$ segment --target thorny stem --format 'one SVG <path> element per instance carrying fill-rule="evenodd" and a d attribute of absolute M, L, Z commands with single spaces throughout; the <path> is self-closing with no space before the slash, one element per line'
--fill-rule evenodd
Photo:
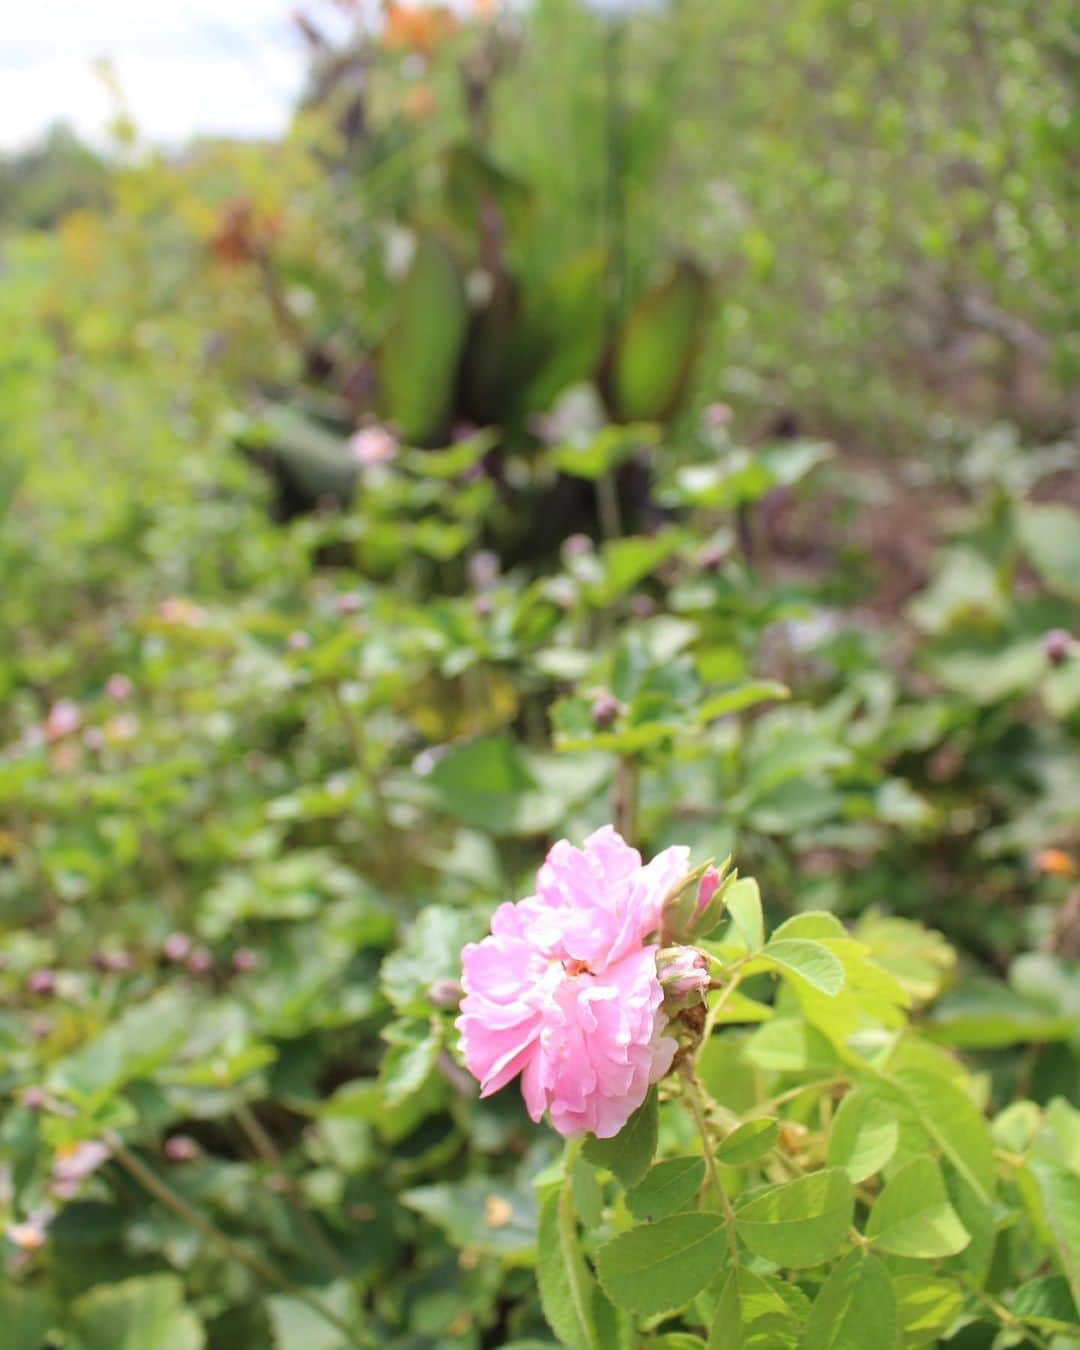
<path fill-rule="evenodd" d="M 738 1254 L 734 1212 L 720 1176 L 707 1120 L 701 1087 L 690 1064 L 684 1063 L 682 1070 L 684 1081 L 683 1099 L 695 1121 L 702 1143 L 702 1148 L 709 1176 L 723 1211 L 730 1253 L 734 1264 L 738 1265 Z"/>
<path fill-rule="evenodd" d="M 283 1160 L 273 1140 L 263 1127 L 246 1102 L 237 1108 L 237 1120 L 257 1153 L 273 1170 L 273 1175 L 307 1236 L 322 1253 L 337 1274 L 345 1278 L 351 1277 L 349 1271 L 308 1210 L 296 1182 L 285 1169 Z"/>
<path fill-rule="evenodd" d="M 116 1161 L 157 1200 L 215 1245 L 228 1257 L 245 1265 L 263 1281 L 301 1300 L 345 1337 L 348 1344 L 362 1350 L 373 1344 L 368 1338 L 363 1338 L 320 1299 L 292 1282 L 269 1263 L 229 1237 L 169 1186 L 129 1150 L 114 1130 L 102 1131 L 102 1138 Z"/>

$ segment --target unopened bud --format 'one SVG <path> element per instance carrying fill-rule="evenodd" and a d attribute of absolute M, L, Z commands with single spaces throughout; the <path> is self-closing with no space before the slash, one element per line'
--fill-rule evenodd
<path fill-rule="evenodd" d="M 206 975 L 213 969 L 213 957 L 210 951 L 205 947 L 200 946 L 191 951 L 185 964 L 189 972 L 194 975 Z"/>
<path fill-rule="evenodd" d="M 448 1009 L 457 1007 L 461 1000 L 464 992 L 461 985 L 458 981 L 448 978 L 440 978 L 430 985 L 428 991 L 428 999 L 434 1007 L 441 1009 Z"/>
<path fill-rule="evenodd" d="M 1062 629 L 1055 629 L 1048 632 L 1043 639 L 1043 647 L 1044 653 L 1049 663 L 1055 666 L 1061 666 L 1067 661 L 1072 651 L 1073 641 L 1071 634 Z"/>
<path fill-rule="evenodd" d="M 192 940 L 188 935 L 178 932 L 174 932 L 167 937 L 163 945 L 162 951 L 166 960 L 172 963 L 178 964 L 184 961 L 191 952 Z"/>
<path fill-rule="evenodd" d="M 259 963 L 259 956 L 253 949 L 246 947 L 241 947 L 234 952 L 231 959 L 232 969 L 238 973 L 248 973 L 256 969 Z"/>
<path fill-rule="evenodd" d="M 56 980 L 54 972 L 48 969 L 41 969 L 31 972 L 27 979 L 27 989 L 31 994 L 41 997 L 49 997 L 55 992 Z"/>
<path fill-rule="evenodd" d="M 590 711 L 593 723 L 599 729 L 606 729 L 612 726 L 622 710 L 622 706 L 619 700 L 609 691 L 602 691 L 595 696 Z"/>
<path fill-rule="evenodd" d="M 186 1163 L 194 1161 L 200 1154 L 199 1144 L 188 1135 L 178 1134 L 169 1137 L 165 1142 L 163 1148 L 164 1156 L 172 1163 Z"/>
<path fill-rule="evenodd" d="M 721 873 L 714 867 L 709 867 L 700 878 L 697 895 L 696 914 L 702 914 L 715 894 L 721 882 Z"/>
<path fill-rule="evenodd" d="M 690 946 L 673 945 L 660 950 L 656 958 L 657 972 L 665 998 L 665 1004 L 669 1007 L 686 1007 L 703 999 L 710 982 L 708 962 L 704 953 Z"/>

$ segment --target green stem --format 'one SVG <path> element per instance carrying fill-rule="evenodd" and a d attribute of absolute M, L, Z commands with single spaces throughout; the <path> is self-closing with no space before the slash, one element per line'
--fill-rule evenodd
<path fill-rule="evenodd" d="M 738 1266 L 738 1251 L 735 1227 L 735 1214 L 721 1179 L 708 1126 L 705 1104 L 701 1087 L 690 1064 L 685 1062 L 682 1068 L 684 1083 L 683 1099 L 695 1121 L 702 1143 L 702 1149 L 709 1177 L 723 1211 L 729 1247 L 733 1265 Z"/>
<path fill-rule="evenodd" d="M 370 1340 L 360 1338 L 353 1329 L 320 1299 L 292 1282 L 267 1261 L 229 1237 L 170 1187 L 126 1147 L 115 1131 L 107 1130 L 102 1133 L 102 1138 L 116 1161 L 152 1196 L 217 1247 L 226 1256 L 243 1264 L 263 1281 L 302 1301 L 344 1336 L 349 1345 L 364 1350 L 373 1344 Z"/>
<path fill-rule="evenodd" d="M 351 1273 L 307 1209 L 300 1191 L 294 1179 L 285 1169 L 283 1160 L 274 1142 L 245 1102 L 237 1108 L 237 1120 L 257 1153 L 271 1168 L 273 1176 L 309 1239 L 319 1250 L 338 1276 L 348 1279 Z"/>

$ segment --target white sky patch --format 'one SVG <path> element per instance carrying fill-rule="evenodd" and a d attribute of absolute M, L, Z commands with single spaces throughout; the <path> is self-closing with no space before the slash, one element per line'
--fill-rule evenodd
<path fill-rule="evenodd" d="M 103 56 L 111 62 L 142 138 L 174 145 L 199 132 L 261 137 L 278 133 L 286 126 L 305 74 L 304 44 L 289 18 L 293 5 L 284 0 L 93 0 L 0 0 L 0 148 L 9 149 L 28 143 L 55 121 L 66 120 L 91 142 L 103 143 L 113 104 L 93 67 Z M 319 24 L 334 36 L 342 35 L 343 23 L 331 4 L 306 6 Z"/>

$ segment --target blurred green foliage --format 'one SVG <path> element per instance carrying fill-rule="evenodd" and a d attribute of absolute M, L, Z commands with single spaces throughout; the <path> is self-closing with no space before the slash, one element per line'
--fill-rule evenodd
<path fill-rule="evenodd" d="M 889 1255 L 903 1345 L 1066 1337 L 1076 1270 L 1076 1121 L 1080 695 L 1074 447 L 1034 436 L 1066 425 L 1073 350 L 1066 5 L 679 4 L 619 21 L 546 0 L 525 19 L 471 20 L 418 53 L 366 36 L 355 51 L 316 52 L 309 105 L 282 146 L 203 144 L 177 159 L 128 142 L 108 171 L 106 207 L 80 195 L 57 225 L 17 197 L 0 243 L 0 1204 L 7 1227 L 0 1304 L 17 1346 L 154 1347 L 549 1345 L 534 1255 L 558 1176 L 554 1136 L 529 1124 L 513 1091 L 480 1104 L 456 1059 L 451 1024 L 459 953 L 501 901 L 527 893 L 548 842 L 618 818 L 646 852 L 679 841 L 757 875 L 770 924 L 820 909 L 844 919 L 913 998 L 895 1053 L 950 1083 L 967 1131 L 938 1154 L 972 1251 L 942 1271 L 929 1309 L 904 1253 Z M 814 1080 L 867 1011 L 855 996 L 809 1015 L 763 975 L 708 1048 L 708 1090 L 739 1117 Z M 449 262 L 452 338 L 502 357 L 504 331 L 536 337 L 514 411 L 447 425 L 463 372 L 440 344 L 433 288 L 401 281 L 422 237 Z M 233 447 L 280 442 L 284 420 L 340 479 L 339 506 L 275 522 L 267 479 Z M 796 1103 L 783 1112 L 796 1158 L 851 1170 L 859 1097 L 833 1129 Z M 712 289 L 695 376 L 636 318 L 673 293 L 677 326 L 695 327 L 698 300 L 678 287 L 700 268 Z M 837 1288 L 798 1260 L 778 1322 L 785 1345 L 816 1334 Z M 377 413 L 403 434 L 383 463 L 350 459 L 347 434 Z M 504 273 L 526 298 L 486 348 L 475 328 Z M 993 1206 L 957 1188 L 955 1161 L 995 1147 Z M 577 1211 L 621 1203 L 612 1181 L 571 1177 Z M 491 554 L 529 516 L 548 528 L 531 554 Z M 676 1324 L 639 1331 L 643 1344 L 701 1344 Z M 836 443 L 768 434 L 781 412 Z M 498 250 L 476 218 L 477 198 L 497 203 Z M 877 1212 L 880 1163 L 859 1177 L 864 1209 Z M 691 1148 L 664 1104 L 662 1152 Z M 400 357 L 403 325 L 418 327 L 421 358 Z"/>

